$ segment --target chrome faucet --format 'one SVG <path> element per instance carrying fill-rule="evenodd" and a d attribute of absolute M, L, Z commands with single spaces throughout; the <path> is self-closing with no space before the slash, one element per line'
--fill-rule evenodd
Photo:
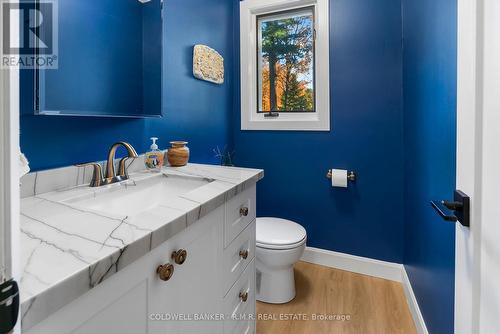
<path fill-rule="evenodd" d="M 99 186 L 111 184 L 129 179 L 127 171 L 126 161 L 131 158 L 137 158 L 138 154 L 137 153 L 131 144 L 124 142 L 118 142 L 112 145 L 108 153 L 108 158 L 106 168 L 106 173 L 103 178 L 102 167 L 99 163 L 88 163 L 75 165 L 78 167 L 93 166 L 93 176 L 90 185 L 92 187 L 99 187 Z M 122 145 L 127 151 L 127 156 L 119 160 L 119 165 L 118 174 L 115 174 L 115 167 L 114 163 L 116 151 Z"/>

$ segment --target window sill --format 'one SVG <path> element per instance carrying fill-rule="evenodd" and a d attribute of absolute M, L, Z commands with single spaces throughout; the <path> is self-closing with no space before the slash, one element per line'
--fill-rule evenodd
<path fill-rule="evenodd" d="M 251 120 L 242 119 L 241 126 L 241 130 L 254 130 L 289 131 L 330 131 L 330 125 L 328 121 L 318 119 L 317 115 L 286 115 L 280 114 L 280 116 L 276 118 L 264 118 L 264 116 L 258 117 Z M 284 116 L 291 116 L 289 117 L 282 117 Z"/>

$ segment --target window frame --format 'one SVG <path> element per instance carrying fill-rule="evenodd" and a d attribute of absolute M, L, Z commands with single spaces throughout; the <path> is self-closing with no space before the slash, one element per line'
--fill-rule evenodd
<path fill-rule="evenodd" d="M 330 131 L 330 105 L 329 60 L 329 0 L 245 0 L 240 3 L 240 51 L 241 63 L 240 67 L 241 93 L 241 130 L 321 131 Z M 279 14 L 285 12 L 313 8 L 315 34 L 314 69 L 315 112 L 285 112 L 279 113 L 279 117 L 265 117 L 266 113 L 258 113 L 259 89 L 258 38 L 258 18 L 267 15 Z"/>

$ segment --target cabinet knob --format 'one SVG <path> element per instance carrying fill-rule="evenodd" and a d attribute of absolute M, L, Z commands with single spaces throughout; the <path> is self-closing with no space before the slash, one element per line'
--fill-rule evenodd
<path fill-rule="evenodd" d="M 247 302 L 248 298 L 248 292 L 246 291 L 244 292 L 240 292 L 239 297 L 242 302 Z"/>
<path fill-rule="evenodd" d="M 170 280 L 174 273 L 174 267 L 172 264 L 168 263 L 167 264 L 158 266 L 157 271 L 156 271 L 159 277 L 162 281 L 166 281 Z"/>
<path fill-rule="evenodd" d="M 249 212 L 249 208 L 247 207 L 243 207 L 241 208 L 240 209 L 240 216 L 246 216 L 244 217 L 248 216 Z"/>
<path fill-rule="evenodd" d="M 249 250 L 241 250 L 239 253 L 240 258 L 244 259 L 245 261 L 248 258 L 249 254 Z"/>
<path fill-rule="evenodd" d="M 176 264 L 181 265 L 186 261 L 187 257 L 187 251 L 183 249 L 179 249 L 178 251 L 174 251 L 172 254 L 171 258 L 173 259 Z"/>

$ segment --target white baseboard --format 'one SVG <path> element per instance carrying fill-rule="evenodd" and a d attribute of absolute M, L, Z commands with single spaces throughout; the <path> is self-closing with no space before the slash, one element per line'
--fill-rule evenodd
<path fill-rule="evenodd" d="M 307 247 L 301 260 L 307 262 L 357 273 L 390 280 L 400 282 L 402 281 L 402 277 L 401 272 L 404 267 L 400 264 L 388 262 L 362 257 L 331 251 L 311 247 Z"/>
<path fill-rule="evenodd" d="M 409 308 L 415 323 L 418 334 L 428 334 L 426 326 L 411 285 L 409 278 L 403 265 L 401 264 L 383 261 L 362 257 L 336 252 L 311 247 L 307 247 L 302 257 L 302 261 L 357 273 L 399 282 L 402 284 Z"/>
<path fill-rule="evenodd" d="M 427 334 L 429 333 L 426 326 L 424 319 L 421 312 L 415 295 L 412 288 L 411 283 L 408 276 L 404 266 L 403 266 L 401 274 L 402 278 L 402 283 L 405 295 L 415 324 L 416 328 L 418 334 Z"/>

